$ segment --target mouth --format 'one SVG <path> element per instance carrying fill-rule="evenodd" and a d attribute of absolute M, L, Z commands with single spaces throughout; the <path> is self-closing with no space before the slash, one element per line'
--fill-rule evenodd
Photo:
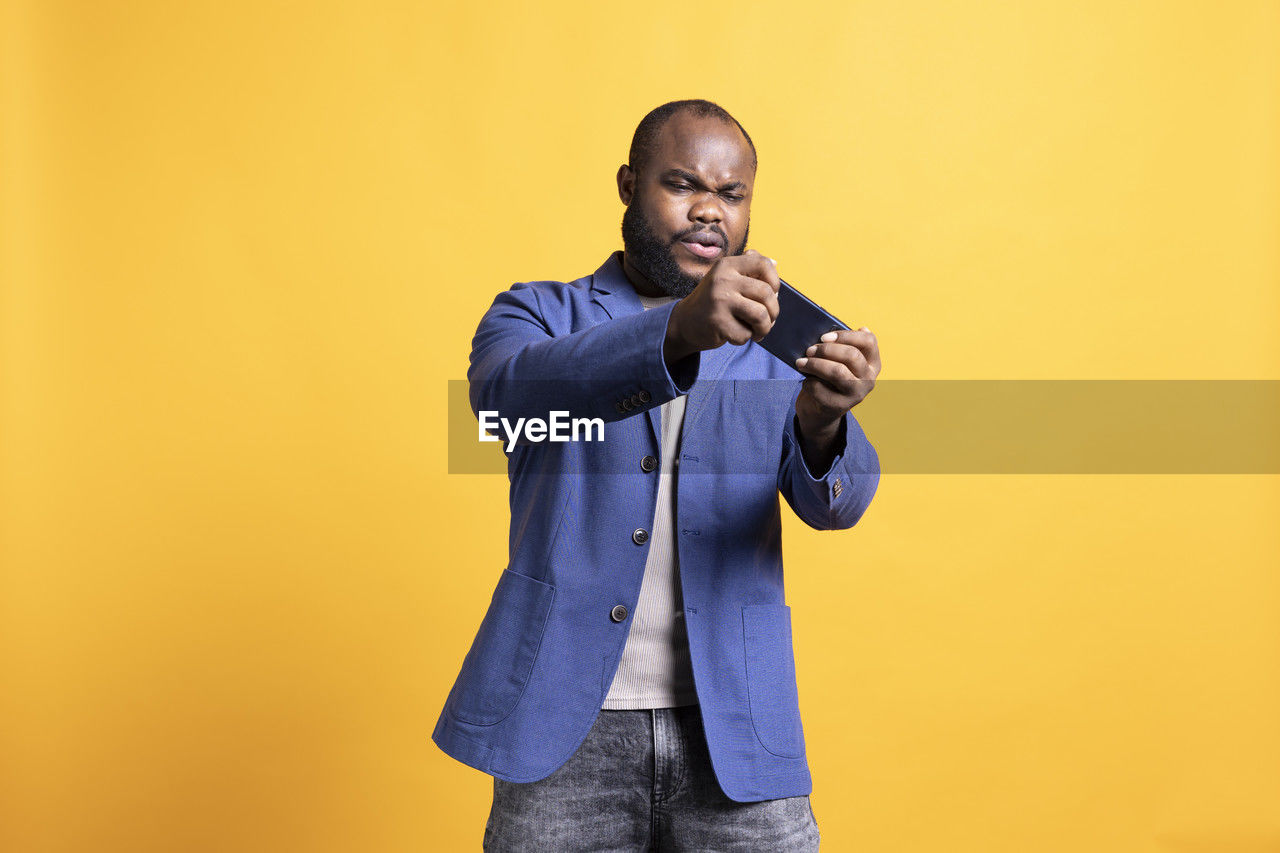
<path fill-rule="evenodd" d="M 713 259 L 719 257 L 724 251 L 724 241 L 722 237 L 712 231 L 700 231 L 682 236 L 678 241 L 688 252 L 701 259 Z"/>

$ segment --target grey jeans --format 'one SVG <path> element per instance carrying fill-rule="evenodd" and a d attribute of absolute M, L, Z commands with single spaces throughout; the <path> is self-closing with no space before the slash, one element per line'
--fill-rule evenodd
<path fill-rule="evenodd" d="M 819 830 L 807 796 L 748 803 L 734 802 L 725 796 L 714 777 L 697 704 L 685 707 L 644 710 L 603 710 L 581 746 L 568 762 L 542 781 L 517 784 L 494 778 L 494 800 L 484 834 L 484 850 L 506 853 L 530 853 L 572 851 L 694 851 L 710 853 L 721 851 L 818 851 Z"/>

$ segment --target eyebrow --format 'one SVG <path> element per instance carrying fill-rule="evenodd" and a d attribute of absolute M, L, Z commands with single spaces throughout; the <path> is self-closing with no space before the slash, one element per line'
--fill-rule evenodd
<path fill-rule="evenodd" d="M 692 173 L 676 168 L 668 170 L 662 174 L 662 178 L 678 177 L 692 184 L 696 187 L 704 189 L 707 188 L 700 178 Z M 745 189 L 746 185 L 740 181 L 734 181 L 717 187 L 716 192 L 722 192 L 732 190 L 740 190 Z"/>

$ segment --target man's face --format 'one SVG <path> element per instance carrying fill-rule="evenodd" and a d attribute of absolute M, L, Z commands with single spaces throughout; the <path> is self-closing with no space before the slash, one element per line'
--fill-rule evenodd
<path fill-rule="evenodd" d="M 626 266 L 662 291 L 679 298 L 689 295 L 717 258 L 745 252 L 749 228 L 749 212 L 755 174 L 750 146 L 735 124 L 712 117 L 697 117 L 687 112 L 673 115 L 661 129 L 653 155 L 637 174 L 626 166 L 618 171 L 619 195 L 627 205 L 622 224 Z"/>

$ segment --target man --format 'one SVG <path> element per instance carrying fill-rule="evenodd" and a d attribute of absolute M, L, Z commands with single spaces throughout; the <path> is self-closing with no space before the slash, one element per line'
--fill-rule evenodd
<path fill-rule="evenodd" d="M 746 131 L 725 110 L 707 101 L 678 101 L 656 108 L 641 121 L 618 177 L 624 249 L 578 281 L 520 283 L 497 296 L 474 336 L 469 375 L 472 408 L 510 418 L 547 418 L 552 410 L 604 421 L 604 441 L 517 442 L 510 449 L 510 559 L 432 736 L 445 753 L 496 777 L 484 848 L 505 851 L 630 850 L 813 850 L 818 841 L 796 689 L 789 609 L 784 602 L 778 493 L 815 529 L 851 528 L 862 516 L 879 482 L 878 458 L 849 410 L 870 392 L 881 366 L 876 338 L 867 328 L 824 335 L 793 368 L 756 346 L 779 316 L 777 263 L 746 247 L 757 153 Z"/>

